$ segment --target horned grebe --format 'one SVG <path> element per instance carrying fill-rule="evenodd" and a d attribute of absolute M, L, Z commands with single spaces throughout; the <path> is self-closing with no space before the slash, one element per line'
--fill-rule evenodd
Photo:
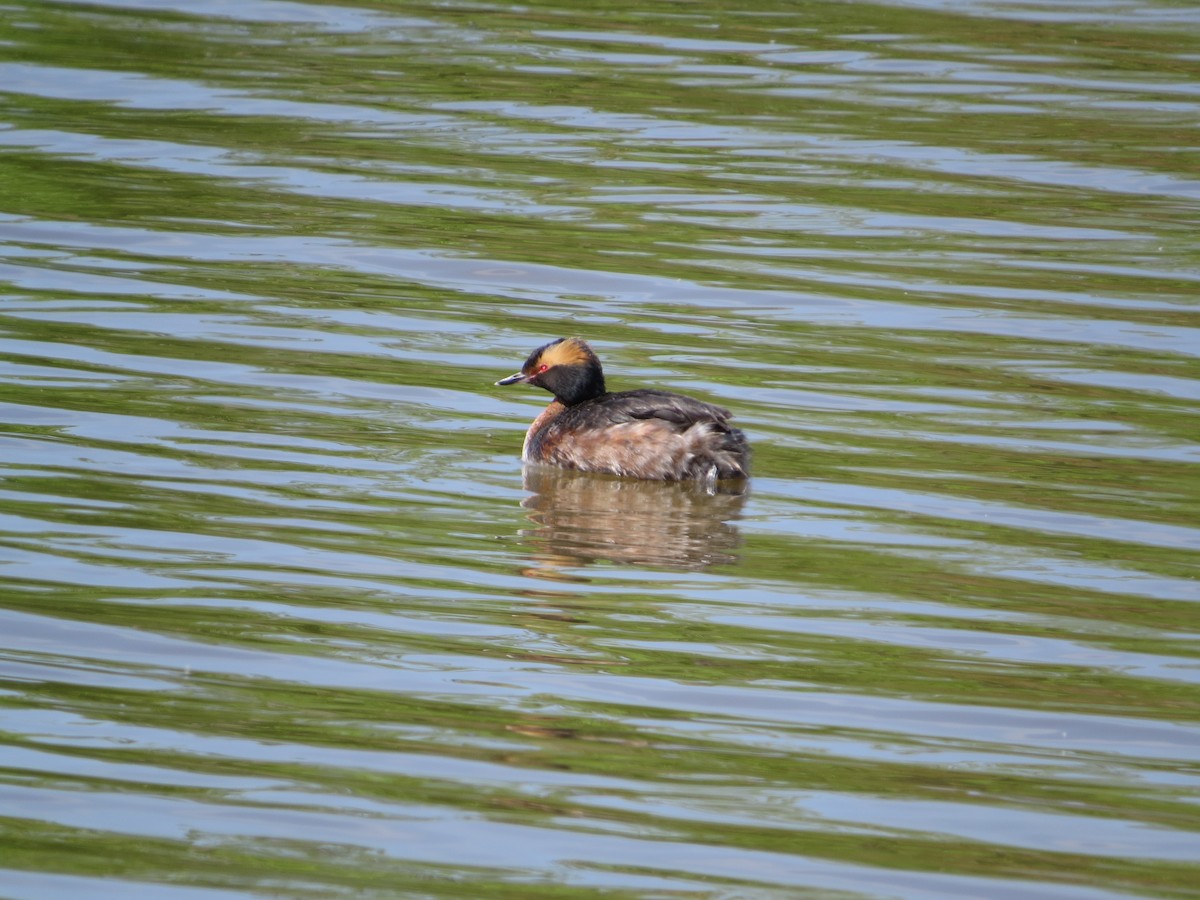
<path fill-rule="evenodd" d="M 528 357 L 520 372 L 498 381 L 496 385 L 531 384 L 552 392 L 555 399 L 531 424 L 524 441 L 522 458 L 525 462 L 544 463 L 565 468 L 655 480 L 700 479 L 710 481 L 748 477 L 750 449 L 743 432 L 731 426 L 729 410 L 683 395 L 651 389 L 608 393 L 600 361 L 588 345 L 579 338 L 560 338 L 537 349 Z"/>

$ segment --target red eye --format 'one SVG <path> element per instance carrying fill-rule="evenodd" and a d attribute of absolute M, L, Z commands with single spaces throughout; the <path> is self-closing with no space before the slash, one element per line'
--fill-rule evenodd
<path fill-rule="evenodd" d="M 540 374 L 548 370 L 549 366 L 545 364 L 543 364 L 538 367 L 536 374 Z"/>

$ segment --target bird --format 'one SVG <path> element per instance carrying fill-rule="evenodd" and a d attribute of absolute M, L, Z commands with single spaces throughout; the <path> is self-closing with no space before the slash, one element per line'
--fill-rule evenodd
<path fill-rule="evenodd" d="M 650 388 L 608 393 L 601 362 L 589 345 L 578 337 L 556 339 L 534 350 L 518 372 L 494 383 L 498 386 L 528 384 L 548 390 L 555 398 L 528 428 L 522 450 L 522 461 L 647 480 L 672 481 L 699 480 L 711 485 L 720 480 L 748 478 L 751 449 L 743 432 L 730 424 L 731 413 L 724 408 L 684 395 Z"/>

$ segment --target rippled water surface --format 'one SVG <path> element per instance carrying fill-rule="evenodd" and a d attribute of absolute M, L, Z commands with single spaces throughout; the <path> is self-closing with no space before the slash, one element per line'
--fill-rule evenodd
<path fill-rule="evenodd" d="M 1200 430 L 1200 17 L 1189 2 L 826 2 L 565 4 L 13 0 L 0 17 L 0 890 L 11 898 L 456 897 L 1180 897 L 1200 894 L 1199 434 Z M 749 492 L 520 469 L 521 433 L 549 397 L 529 387 L 494 388 L 537 344 L 568 333 L 591 340 L 614 386 L 676 389 L 731 407 L 756 448 Z"/>

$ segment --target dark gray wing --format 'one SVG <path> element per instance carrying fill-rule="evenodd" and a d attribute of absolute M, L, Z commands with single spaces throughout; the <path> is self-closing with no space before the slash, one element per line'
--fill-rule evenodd
<path fill-rule="evenodd" d="M 659 390 L 643 389 L 604 395 L 568 410 L 563 416 L 573 413 L 593 423 L 619 424 L 635 420 L 657 419 L 670 423 L 681 431 L 701 422 L 711 422 L 723 429 L 729 428 L 730 412 L 726 409 L 686 396 Z"/>

